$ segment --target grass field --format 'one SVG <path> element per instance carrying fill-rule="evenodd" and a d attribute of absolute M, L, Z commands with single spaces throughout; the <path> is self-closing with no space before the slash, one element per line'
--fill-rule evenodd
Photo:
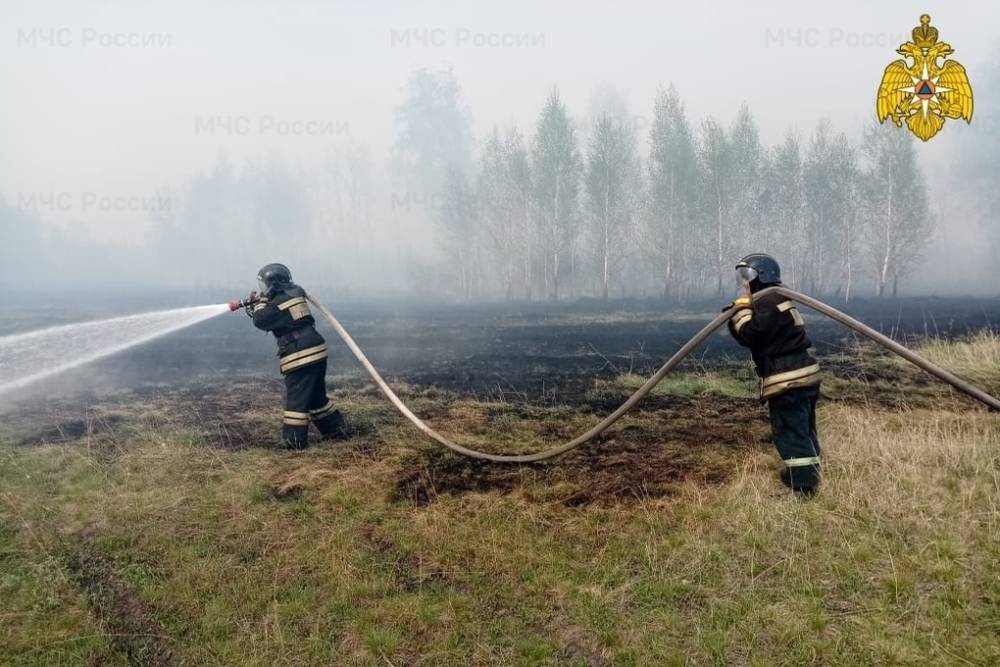
<path fill-rule="evenodd" d="M 602 440 L 547 465 L 513 467 L 482 465 L 441 452 L 406 425 L 359 379 L 334 395 L 359 432 L 349 445 L 320 445 L 304 453 L 285 453 L 265 447 L 276 426 L 276 388 L 234 387 L 205 394 L 115 395 L 76 428 L 21 437 L 11 430 L 0 445 L 0 663 L 17 665 L 214 664 L 287 665 L 682 665 L 687 664 L 1000 665 L 1000 419 L 886 358 L 856 355 L 826 359 L 830 375 L 820 413 L 826 480 L 818 498 L 802 502 L 780 487 L 764 409 L 756 401 L 746 365 L 698 369 L 668 381 Z M 566 406 L 484 402 L 412 386 L 403 392 L 419 414 L 470 443 L 529 451 L 579 432 L 625 397 L 640 381 L 628 374 L 595 385 L 585 400 Z M 927 341 L 923 351 L 996 392 L 1000 391 L 1000 341 L 982 333 L 959 342 Z"/>

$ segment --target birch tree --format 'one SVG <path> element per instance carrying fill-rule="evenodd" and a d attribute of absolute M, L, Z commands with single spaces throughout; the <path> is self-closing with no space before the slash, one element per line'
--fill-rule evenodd
<path fill-rule="evenodd" d="M 515 254 L 514 245 L 516 240 L 514 213 L 509 204 L 506 189 L 506 169 L 505 148 L 498 129 L 494 127 L 483 147 L 480 172 L 478 182 L 478 201 L 484 234 L 493 260 L 492 264 L 502 281 L 505 296 L 508 300 L 512 298 Z"/>
<path fill-rule="evenodd" d="M 734 176 L 728 139 L 722 126 L 711 117 L 703 121 L 699 151 L 703 175 L 701 194 L 701 204 L 712 233 L 708 245 L 711 249 L 708 254 L 716 276 L 716 295 L 723 292 L 723 276 L 728 275 L 736 243 L 734 238 L 736 231 L 733 219 L 733 188 Z"/>
<path fill-rule="evenodd" d="M 853 273 L 851 250 L 855 241 L 854 233 L 852 190 L 853 186 L 854 155 L 845 135 L 834 133 L 830 120 L 822 120 L 817 126 L 810 141 L 803 172 L 803 185 L 805 208 L 805 228 L 803 248 L 803 278 L 814 292 L 830 288 L 835 281 Z"/>
<path fill-rule="evenodd" d="M 502 137 L 495 127 L 484 145 L 479 184 L 479 203 L 485 240 L 493 256 L 493 263 L 501 280 L 505 298 L 509 300 L 514 297 L 515 284 L 521 283 L 525 299 L 531 298 L 532 264 L 535 232 L 530 215 L 531 185 L 528 158 L 520 132 L 514 126 Z"/>
<path fill-rule="evenodd" d="M 512 127 L 506 133 L 504 140 L 505 180 L 505 194 L 513 219 L 513 225 L 515 236 L 515 251 L 518 257 L 519 270 L 524 298 L 530 301 L 533 295 L 534 267 L 537 244 L 537 232 L 533 222 L 532 208 L 533 184 L 529 157 L 522 134 L 516 127 Z"/>
<path fill-rule="evenodd" d="M 574 240 L 578 221 L 578 202 L 579 184 L 582 168 L 574 130 L 565 107 L 555 89 L 551 94 L 539 118 L 532 149 L 532 171 L 534 175 L 534 210 L 537 214 L 544 289 L 554 301 L 560 297 L 561 262 Z"/>
<path fill-rule="evenodd" d="M 458 291 L 463 298 L 471 299 L 479 294 L 482 258 L 477 212 L 473 194 L 461 169 L 451 165 L 446 171 L 440 207 L 434 211 L 435 220 L 440 230 L 441 244 L 445 251 L 448 270 L 454 274 Z"/>
<path fill-rule="evenodd" d="M 637 194 L 640 172 L 631 131 L 621 123 L 614 120 L 608 113 L 598 119 L 591 134 L 585 178 L 589 249 L 596 266 L 601 298 L 608 301 L 610 281 L 617 278 L 633 240 L 633 225 L 638 198 Z"/>
<path fill-rule="evenodd" d="M 875 294 L 882 298 L 891 282 L 893 296 L 897 296 L 899 279 L 912 269 L 930 237 L 932 229 L 931 218 L 927 202 L 925 181 L 917 163 L 912 135 L 891 126 L 870 126 L 864 132 L 863 151 L 867 162 L 863 180 L 862 199 L 865 225 L 863 242 L 866 250 L 867 267 L 875 282 Z"/>
<path fill-rule="evenodd" d="M 698 221 L 698 188 L 699 168 L 694 139 L 676 88 L 671 86 L 666 90 L 660 89 L 656 95 L 650 139 L 649 178 L 649 200 L 641 238 L 662 287 L 664 299 L 674 294 L 679 296 L 692 274 L 691 268 L 700 232 Z"/>
<path fill-rule="evenodd" d="M 762 188 L 762 166 L 764 162 L 765 154 L 759 139 L 759 132 L 748 105 L 744 103 L 740 107 L 728 134 L 727 150 L 729 154 L 731 183 L 732 217 L 730 224 L 732 228 L 731 239 L 736 245 L 736 254 L 742 255 L 759 249 L 759 235 L 764 226 L 759 207 Z M 729 258 L 730 264 L 734 263 L 735 259 Z"/>
<path fill-rule="evenodd" d="M 841 283 L 837 288 L 837 293 L 841 292 L 842 284 L 844 300 L 850 301 L 853 295 L 858 241 L 858 175 L 856 151 L 843 133 L 839 133 L 836 138 L 832 155 L 831 174 L 834 190 L 837 194 L 838 218 L 838 239 L 839 263 L 838 270 Z"/>
<path fill-rule="evenodd" d="M 772 150 L 765 169 L 763 206 L 761 212 L 765 219 L 762 248 L 781 259 L 785 280 L 795 285 L 801 272 L 800 250 L 804 245 L 802 176 L 802 164 L 800 143 L 794 133 L 789 130 L 783 142 Z"/>

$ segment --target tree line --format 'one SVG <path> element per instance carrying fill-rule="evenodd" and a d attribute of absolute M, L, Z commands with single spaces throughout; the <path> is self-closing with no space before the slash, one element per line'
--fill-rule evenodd
<path fill-rule="evenodd" d="M 729 291 L 734 262 L 748 252 L 770 252 L 782 262 L 787 282 L 813 293 L 851 298 L 855 294 L 895 295 L 901 278 L 914 268 L 935 229 L 912 135 L 891 126 L 867 126 L 858 145 L 824 119 L 802 140 L 791 129 L 777 146 L 764 145 L 750 109 L 744 104 L 728 126 L 711 117 L 693 124 L 675 87 L 658 90 L 647 134 L 638 132 L 621 99 L 604 100 L 583 127 L 575 123 L 556 89 L 550 93 L 529 134 L 514 125 L 492 129 L 475 151 L 470 144 L 469 116 L 451 71 L 414 74 L 397 114 L 399 174 L 441 195 L 430 215 L 443 259 L 436 267 L 443 284 L 463 298 L 501 296 L 510 299 L 659 295 L 677 302 Z"/>
<path fill-rule="evenodd" d="M 935 229 L 912 135 L 892 126 L 870 126 L 856 142 L 825 120 L 801 137 L 791 130 L 773 147 L 762 141 L 751 110 L 744 104 L 727 124 L 715 118 L 691 120 L 676 88 L 658 90 L 650 114 L 638 118 L 630 113 L 623 93 L 608 85 L 596 88 L 587 108 L 572 114 L 556 89 L 551 91 L 530 127 L 495 127 L 477 139 L 472 130 L 472 115 L 453 72 L 420 70 L 411 75 L 395 113 L 395 140 L 387 162 L 350 138 L 326 147 L 321 158 L 302 163 L 282 154 L 232 159 L 223 154 L 205 170 L 156 193 L 171 204 L 150 213 L 127 244 L 94 238 L 86 220 L 52 225 L 46 209 L 25 209 L 16 197 L 0 200 L 0 244 L 24 250 L 8 259 L 8 269 L 37 285 L 58 284 L 86 274 L 90 283 L 117 284 L 125 274 L 131 284 L 187 285 L 193 281 L 241 286 L 261 263 L 285 261 L 306 281 L 358 295 L 415 292 L 429 298 L 537 300 L 577 298 L 660 297 L 679 303 L 731 291 L 734 261 L 748 252 L 771 252 L 781 261 L 787 283 L 812 293 L 841 296 L 893 294 L 924 252 Z M 963 151 L 957 173 L 967 185 L 968 206 L 995 221 L 997 132 L 979 132 Z M 995 229 L 983 236 L 997 247 Z"/>

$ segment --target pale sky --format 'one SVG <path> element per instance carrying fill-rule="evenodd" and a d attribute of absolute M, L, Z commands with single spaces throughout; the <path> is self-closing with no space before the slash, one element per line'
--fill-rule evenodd
<path fill-rule="evenodd" d="M 393 112 L 406 79 L 417 67 L 452 67 L 463 86 L 478 141 L 494 123 L 516 122 L 530 134 L 548 89 L 558 84 L 573 115 L 585 115 L 590 93 L 596 85 L 609 82 L 628 92 L 631 110 L 640 126 L 648 122 L 657 85 L 676 84 L 695 123 L 710 113 L 728 122 L 741 102 L 748 102 L 768 143 L 778 141 L 790 125 L 806 135 L 823 115 L 853 135 L 873 116 L 875 90 L 883 69 L 925 10 L 976 83 L 976 66 L 985 62 L 999 35 L 991 2 L 950 2 L 921 7 L 905 1 L 792 2 L 552 2 L 513 0 L 500 2 L 212 1 L 7 1 L 0 5 L 0 72 L 6 103 L 0 106 L 0 193 L 15 203 L 21 193 L 57 192 L 88 193 L 95 199 L 149 196 L 162 186 L 181 187 L 193 174 L 209 168 L 222 149 L 235 159 L 276 153 L 294 160 L 316 158 L 330 142 L 349 138 L 372 147 L 379 162 L 393 138 Z M 947 153 L 957 134 L 949 129 L 922 149 L 929 157 Z M 205 129 L 212 119 L 231 118 L 233 132 Z M 293 122 L 327 130 L 281 134 Z M 87 222 L 108 222 L 91 210 Z M 111 226 L 115 235 L 127 240 L 128 231 Z"/>

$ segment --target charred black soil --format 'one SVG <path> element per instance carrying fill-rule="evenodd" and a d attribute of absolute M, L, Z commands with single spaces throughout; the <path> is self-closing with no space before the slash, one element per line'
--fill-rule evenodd
<path fill-rule="evenodd" d="M 734 470 L 733 450 L 766 445 L 770 430 L 763 409 L 754 401 L 705 397 L 695 400 L 676 400 L 672 406 L 641 413 L 637 419 L 627 419 L 590 443 L 557 458 L 539 463 L 515 465 L 470 459 L 439 448 L 422 449 L 403 460 L 391 497 L 394 501 L 426 506 L 441 496 L 496 491 L 505 495 L 521 489 L 529 501 L 556 502 L 569 506 L 621 504 L 673 495 L 683 483 L 717 484 L 727 480 Z"/>
<path fill-rule="evenodd" d="M 249 380 L 243 378 L 227 381 L 220 378 L 215 381 L 201 381 L 175 386 L 141 387 L 129 390 L 116 390 L 103 395 L 90 394 L 59 396 L 41 403 L 25 403 L 15 412 L 4 416 L 4 427 L 15 434 L 14 443 L 26 446 L 59 443 L 84 439 L 95 448 L 117 446 L 126 434 L 186 431 L 196 433 L 211 445 L 236 450 L 277 442 L 278 429 L 261 417 L 262 411 L 280 406 L 281 396 L 280 384 L 265 379 Z"/>
<path fill-rule="evenodd" d="M 19 445 L 34 445 L 66 442 L 113 433 L 118 425 L 122 422 L 122 416 L 115 414 L 96 414 L 92 413 L 82 417 L 73 417 L 64 421 L 43 424 L 32 430 L 17 441 Z"/>
<path fill-rule="evenodd" d="M 552 404 L 576 402 L 588 391 L 594 378 L 610 378 L 630 371 L 647 376 L 719 311 L 716 303 L 706 303 L 680 308 L 649 300 L 617 302 L 502 304 L 476 306 L 372 305 L 328 303 L 377 367 L 392 381 L 419 386 L 433 386 L 471 398 Z M 91 391 L 98 387 L 177 387 L 195 382 L 226 383 L 239 378 L 273 378 L 277 376 L 274 340 L 254 329 L 243 315 L 221 316 L 90 365 L 32 389 L 28 394 Z M 902 342 L 924 335 L 957 336 L 1000 322 L 1000 299 L 921 298 L 893 301 L 864 300 L 832 304 Z M 839 353 L 858 340 L 854 332 L 803 308 L 816 350 L 823 356 Z M 318 327 L 331 344 L 330 374 L 353 387 L 367 382 L 353 379 L 358 370 L 357 362 L 322 321 Z M 698 360 L 713 362 L 723 358 L 745 359 L 747 354 L 726 335 L 713 336 L 695 355 Z M 0 317 L 0 324 L 23 330 L 34 328 L 30 321 L 16 321 L 16 327 Z M 238 444 L 245 433 L 219 436 Z M 50 322 L 50 314 L 36 313 L 39 324 Z"/>

